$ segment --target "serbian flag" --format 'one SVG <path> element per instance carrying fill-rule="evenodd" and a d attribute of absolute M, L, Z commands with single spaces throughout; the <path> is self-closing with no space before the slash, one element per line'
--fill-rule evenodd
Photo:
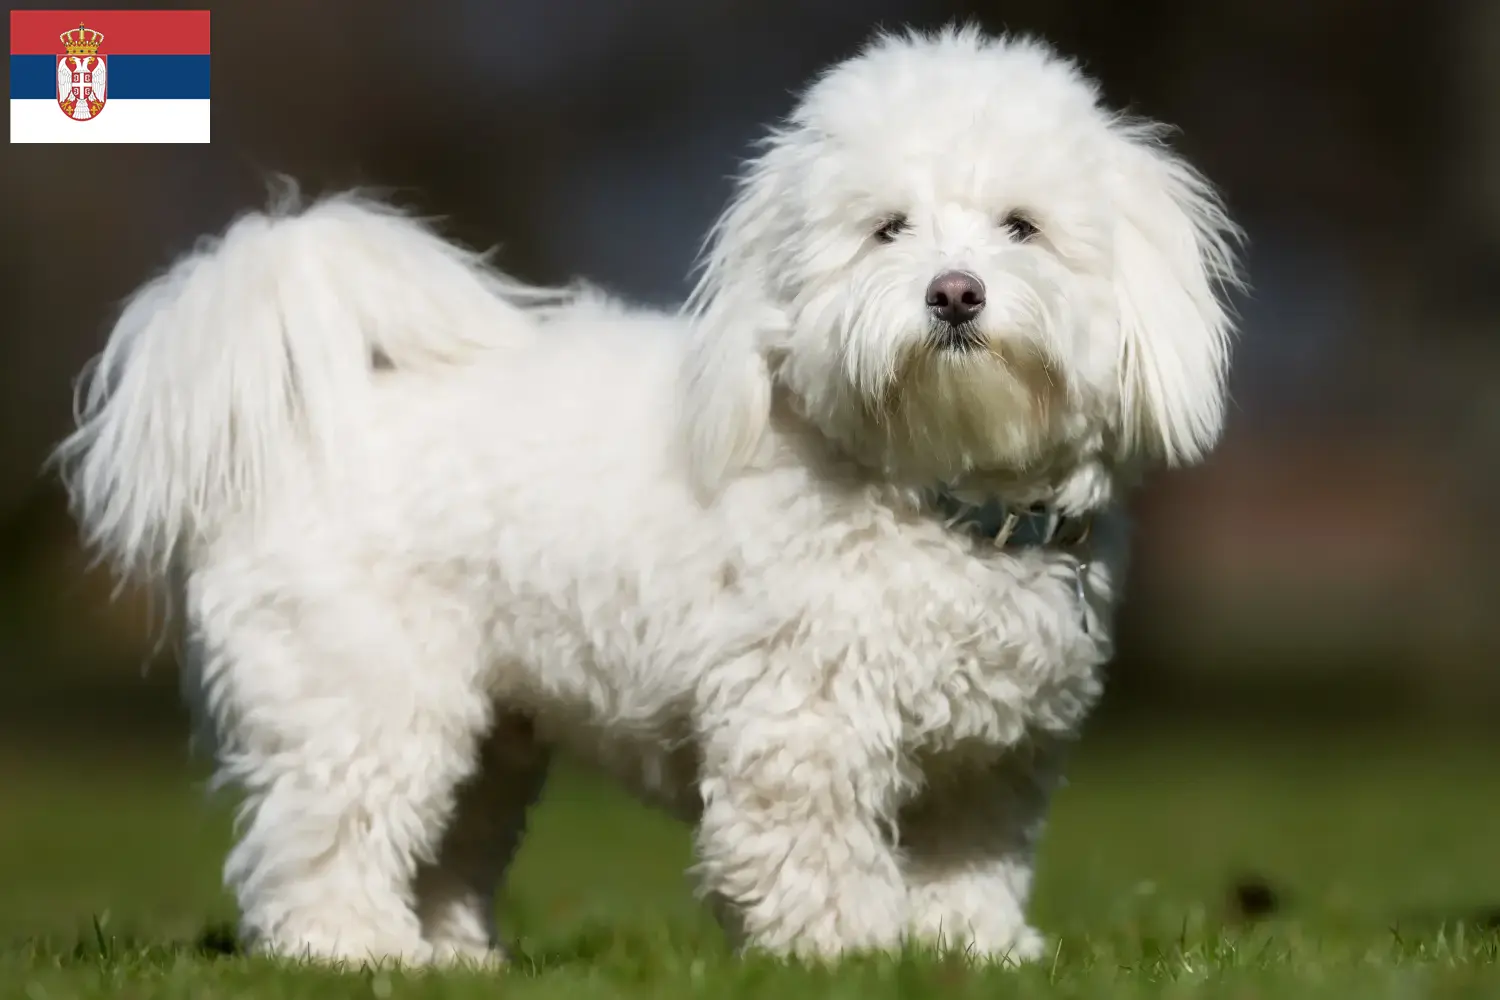
<path fill-rule="evenodd" d="M 10 11 L 10 142 L 207 143 L 210 139 L 210 11 L 24 11 Z"/>

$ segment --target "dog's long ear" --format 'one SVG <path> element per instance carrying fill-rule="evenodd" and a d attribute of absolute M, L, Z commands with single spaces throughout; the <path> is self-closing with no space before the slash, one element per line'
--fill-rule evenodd
<path fill-rule="evenodd" d="M 791 228 L 786 220 L 784 150 L 773 138 L 762 155 L 747 166 L 733 198 L 711 232 L 706 243 L 698 281 L 687 303 L 693 328 L 680 382 L 679 405 L 680 432 L 695 487 L 709 497 L 753 461 L 765 435 L 772 401 L 772 374 L 768 359 L 786 325 L 772 293 Z"/>
<path fill-rule="evenodd" d="M 1121 330 L 1120 389 L 1120 437 L 1125 453 L 1178 465 L 1199 461 L 1215 443 L 1224 424 L 1232 324 L 1222 295 L 1240 283 L 1235 252 L 1241 237 L 1208 181 L 1160 142 L 1161 129 L 1150 124 L 1119 123 L 1115 171 L 1117 214 L 1114 285 Z"/>

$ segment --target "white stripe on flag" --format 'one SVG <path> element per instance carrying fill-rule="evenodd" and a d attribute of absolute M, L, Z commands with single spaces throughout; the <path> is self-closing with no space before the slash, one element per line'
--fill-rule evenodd
<path fill-rule="evenodd" d="M 96 119 L 80 122 L 69 119 L 54 100 L 11 100 L 10 105 L 10 143 L 206 143 L 210 141 L 210 101 L 169 99 L 110 99 Z"/>

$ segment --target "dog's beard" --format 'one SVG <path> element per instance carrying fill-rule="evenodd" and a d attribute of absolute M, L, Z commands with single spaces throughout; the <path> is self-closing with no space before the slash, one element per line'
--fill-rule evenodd
<path fill-rule="evenodd" d="M 858 460 L 901 479 L 928 482 L 951 481 L 976 470 L 1022 473 L 1044 459 L 1054 444 L 1055 420 L 1067 389 L 1045 332 L 1056 319 L 1030 283 L 1014 282 L 995 297 L 981 322 L 956 331 L 910 310 L 911 291 L 894 282 L 872 282 L 863 294 L 850 297 L 836 315 L 831 302 L 822 311 L 826 321 L 842 333 L 841 370 L 831 386 L 811 376 L 832 374 L 808 369 L 797 373 L 808 391 L 801 393 L 816 422 Z"/>
<path fill-rule="evenodd" d="M 948 480 L 977 469 L 1022 471 L 1042 459 L 1050 445 L 1054 407 L 1060 387 L 1054 367 L 1041 349 L 1029 340 L 999 341 L 983 337 L 960 349 L 929 341 L 909 352 L 871 412 L 874 429 L 900 466 L 917 470 L 926 478 Z"/>
<path fill-rule="evenodd" d="M 913 339 L 891 364 L 889 376 L 872 386 L 838 378 L 821 393 L 799 394 L 804 414 L 849 455 L 895 479 L 916 484 L 950 482 L 974 471 L 1006 472 L 1021 475 L 1047 458 L 1056 443 L 1058 417 L 1067 391 L 1059 370 L 1044 348 L 1029 338 L 1000 341 L 983 337 L 957 348 L 925 335 Z"/>

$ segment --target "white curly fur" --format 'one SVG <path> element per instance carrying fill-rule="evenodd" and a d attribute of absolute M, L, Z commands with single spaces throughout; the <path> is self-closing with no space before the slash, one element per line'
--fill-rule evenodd
<path fill-rule="evenodd" d="M 248 942 L 265 951 L 330 959 L 495 957 L 491 902 L 555 746 L 583 755 L 697 826 L 697 878 L 734 935 L 751 947 L 816 956 L 923 941 L 1019 961 L 1043 946 L 1025 917 L 1035 846 L 1064 745 L 1096 698 L 1124 551 L 1118 495 L 1148 462 L 1197 460 L 1222 423 L 1229 328 L 1216 286 L 1233 278 L 1230 227 L 1207 185 L 1145 127 L 1112 116 L 1074 66 L 1039 44 L 957 31 L 883 38 L 816 81 L 746 169 L 736 197 L 711 237 L 702 278 L 685 317 L 628 309 L 591 293 L 527 290 L 393 210 L 351 196 L 244 217 L 135 294 L 83 390 L 79 429 L 58 450 L 87 538 L 121 569 L 169 589 L 188 624 L 187 689 L 212 737 L 220 778 L 244 792 L 243 820 L 226 868 Z M 1087 558 L 1088 608 L 1078 606 L 1074 553 L 978 546 L 928 512 L 919 493 L 936 483 L 1098 517 Z M 937 347 L 924 288 L 950 268 L 974 273 L 989 289 L 976 352 Z M 1017 209 L 1041 230 L 1023 243 L 1003 223 Z M 872 234 L 896 212 L 908 221 L 888 244 Z"/>

